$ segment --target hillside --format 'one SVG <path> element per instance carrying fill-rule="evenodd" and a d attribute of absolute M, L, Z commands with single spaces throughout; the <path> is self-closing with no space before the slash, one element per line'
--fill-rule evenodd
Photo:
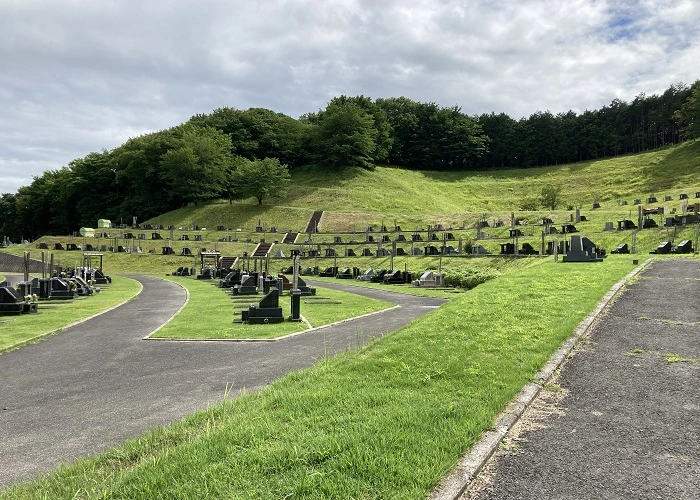
<path fill-rule="evenodd" d="M 289 194 L 282 198 L 265 200 L 261 206 L 253 199 L 230 203 L 222 201 L 183 208 L 143 222 L 175 227 L 170 240 L 170 231 L 113 229 L 108 237 L 96 238 L 61 236 L 44 237 L 28 245 L 14 246 L 4 250 L 18 255 L 29 249 L 35 259 L 40 242 L 53 251 L 55 243 L 90 244 L 93 249 L 105 252 L 105 264 L 110 272 L 170 272 L 180 266 L 199 266 L 198 250 L 202 248 L 219 250 L 223 255 L 240 256 L 250 254 L 261 239 L 276 243 L 274 250 L 282 252 L 272 269 L 285 268 L 291 249 L 316 250 L 313 259 L 306 264 L 323 268 L 332 265 L 366 268 L 407 268 L 414 271 L 438 267 L 438 256 L 410 256 L 414 246 L 422 251 L 429 245 L 440 247 L 442 241 L 428 242 L 427 227 L 440 224 L 447 230 L 437 233 L 437 238 L 452 237 L 447 243 L 466 257 L 472 245 L 480 245 L 492 254 L 499 254 L 504 243 L 514 243 L 509 234 L 511 213 L 518 219 L 522 233 L 518 242 L 521 247 L 526 242 L 539 252 L 542 247 L 542 218 L 551 218 L 559 233 L 547 236 L 545 244 L 562 239 L 561 226 L 572 222 L 577 207 L 585 219 L 575 225 L 578 231 L 609 252 L 625 242 L 632 248 L 634 231 L 603 230 L 607 224 L 617 230 L 617 220 L 628 219 L 637 223 L 640 207 L 662 207 L 675 214 L 681 214 L 684 201 L 679 196 L 686 193 L 691 206 L 700 201 L 695 194 L 700 191 L 700 141 L 648 153 L 555 167 L 521 170 L 491 170 L 474 174 L 414 171 L 380 167 L 373 171 L 350 169 L 332 176 L 318 167 L 297 170 Z M 654 250 L 662 241 L 696 240 L 695 224 L 665 228 L 666 214 L 651 215 L 658 227 L 639 231 L 635 238 L 640 255 Z M 562 202 L 556 210 L 518 210 L 525 199 L 535 200 L 545 185 L 560 186 Z M 314 210 L 324 210 L 317 234 L 304 233 Z M 77 253 L 59 251 L 54 257 L 63 264 L 76 265 Z M 376 257 L 383 237 L 383 248 L 402 250 L 393 257 Z M 142 253 L 111 253 L 110 249 L 119 246 L 137 252 L 137 246 Z M 282 243 L 287 231 L 298 233 L 291 243 Z M 489 225 L 478 235 L 476 224 L 484 219 Z M 411 236 L 414 231 L 421 231 L 422 240 L 412 244 Z M 163 246 L 172 247 L 173 255 L 161 255 Z M 400 226 L 405 241 L 400 242 L 394 225 Z M 652 193 L 658 198 L 658 203 L 645 203 Z M 134 240 L 123 239 L 127 230 L 133 233 Z M 381 225 L 385 225 L 390 234 L 379 234 Z M 153 240 L 152 232 L 159 233 L 162 240 Z M 356 257 L 343 257 L 349 251 L 355 252 Z M 368 226 L 373 226 L 374 234 L 365 233 Z M 596 199 L 601 208 L 592 209 Z"/>
<path fill-rule="evenodd" d="M 406 229 L 438 223 L 456 227 L 471 225 L 483 215 L 504 214 L 519 210 L 524 200 L 537 197 L 544 186 L 550 184 L 561 188 L 562 197 L 561 210 L 570 205 L 586 209 L 598 200 L 604 211 L 626 216 L 630 209 L 618 205 L 618 201 L 625 200 L 631 205 L 635 199 L 646 200 L 651 193 L 663 200 L 663 195 L 670 195 L 676 203 L 680 193 L 687 193 L 692 199 L 700 187 L 700 142 L 695 142 L 635 155 L 543 168 L 491 170 L 472 173 L 420 171 L 380 167 L 373 171 L 356 168 L 335 172 L 316 167 L 299 168 L 293 172 L 293 185 L 285 196 L 275 199 L 268 199 L 260 206 L 252 199 L 229 204 L 223 201 L 177 210 L 153 219 L 148 222 L 185 227 L 195 224 L 210 228 L 222 225 L 228 228 L 256 228 L 259 220 L 265 227 L 274 226 L 281 230 L 304 231 L 312 211 L 322 210 L 327 212 L 320 230 L 342 232 L 363 231 L 366 225 L 384 222 L 388 227 L 395 220 Z"/>

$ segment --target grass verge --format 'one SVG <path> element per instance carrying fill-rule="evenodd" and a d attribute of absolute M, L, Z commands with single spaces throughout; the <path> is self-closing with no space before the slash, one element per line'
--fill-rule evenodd
<path fill-rule="evenodd" d="M 481 285 L 404 328 L 373 343 L 366 348 L 327 359 L 312 368 L 290 374 L 262 391 L 245 395 L 194 415 L 173 425 L 153 431 L 93 458 L 62 469 L 41 480 L 2 492 L 1 498 L 147 498 L 167 496 L 171 498 L 424 498 L 502 410 L 615 282 L 633 269 L 629 259 L 609 259 L 599 264 L 560 264 L 543 262 Z"/>
<path fill-rule="evenodd" d="M 153 338 L 186 339 L 264 339 L 276 338 L 307 329 L 308 325 L 302 322 L 295 323 L 287 321 L 278 324 L 264 325 L 252 325 L 232 322 L 235 317 L 240 318 L 240 313 L 234 316 L 234 306 L 238 312 L 250 304 L 256 304 L 262 298 L 262 294 L 234 298 L 223 290 L 215 287 L 212 282 L 185 277 L 172 276 L 167 278 L 187 288 L 190 294 L 190 299 L 186 307 L 170 322 L 151 337 Z M 301 297 L 301 313 L 313 328 L 392 307 L 394 304 L 353 294 L 323 288 L 319 288 L 315 297 Z M 291 315 L 289 296 L 284 296 L 279 299 L 285 318 Z"/>
<path fill-rule="evenodd" d="M 6 316 L 0 317 L 2 324 L 0 331 L 0 353 L 9 350 L 46 336 L 50 334 L 59 332 L 67 326 L 102 312 L 134 297 L 140 290 L 140 283 L 132 279 L 118 276 L 113 278 L 112 284 L 102 288 L 101 292 L 88 297 L 77 297 L 73 300 L 57 301 L 39 301 L 38 313 L 15 316 Z"/>

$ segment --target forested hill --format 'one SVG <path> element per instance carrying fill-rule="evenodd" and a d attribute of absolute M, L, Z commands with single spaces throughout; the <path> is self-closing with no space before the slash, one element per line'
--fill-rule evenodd
<path fill-rule="evenodd" d="M 301 165 L 317 165 L 327 170 L 329 183 L 335 171 L 352 165 L 372 169 L 379 163 L 414 169 L 464 171 L 492 168 L 522 168 L 569 163 L 650 150 L 700 136 L 700 80 L 691 85 L 674 84 L 661 95 L 639 95 L 630 103 L 616 99 L 602 109 L 578 114 L 572 111 L 555 115 L 547 111 L 516 120 L 502 113 L 467 116 L 458 106 L 444 108 L 432 103 L 420 103 L 404 97 L 373 100 L 364 96 L 332 98 L 325 109 L 296 119 L 267 109 L 256 108 L 245 110 L 223 108 L 193 117 L 187 122 L 169 129 L 133 138 L 111 151 L 93 152 L 59 169 L 45 172 L 15 194 L 5 193 L 0 198 L 0 236 L 36 238 L 44 234 L 67 234 L 82 226 L 94 225 L 98 218 L 130 221 L 133 214 L 144 220 L 192 203 L 219 198 L 237 199 L 255 196 L 260 203 L 290 182 L 289 171 Z"/>

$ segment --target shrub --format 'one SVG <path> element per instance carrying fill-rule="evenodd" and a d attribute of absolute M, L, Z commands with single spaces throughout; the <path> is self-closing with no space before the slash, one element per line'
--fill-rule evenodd
<path fill-rule="evenodd" d="M 445 284 L 448 286 L 452 286 L 467 289 L 472 289 L 481 284 L 492 279 L 499 277 L 502 274 L 497 270 L 485 268 L 481 269 L 465 268 L 458 268 L 454 269 L 451 269 L 445 272 Z"/>

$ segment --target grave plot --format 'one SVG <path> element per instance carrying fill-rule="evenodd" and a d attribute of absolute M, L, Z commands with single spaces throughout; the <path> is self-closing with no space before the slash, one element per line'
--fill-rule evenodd
<path fill-rule="evenodd" d="M 282 309 L 279 305 L 279 295 L 278 291 L 275 287 L 265 295 L 259 302 L 257 306 L 251 305 L 247 311 L 242 311 L 241 316 L 241 321 L 250 324 L 269 324 L 280 323 L 284 321 Z"/>
<path fill-rule="evenodd" d="M 22 295 L 16 290 L 7 286 L 2 286 L 0 289 L 0 316 L 9 315 L 18 315 L 38 312 L 37 311 L 37 301 L 36 296 L 29 295 L 25 296 Z"/>
<path fill-rule="evenodd" d="M 566 255 L 562 258 L 564 262 L 603 262 L 604 251 L 597 249 L 595 245 L 587 238 L 579 235 L 571 235 L 570 248 Z"/>
<path fill-rule="evenodd" d="M 445 287 L 444 277 L 441 273 L 437 273 L 433 271 L 425 271 L 418 280 L 413 280 L 412 285 L 416 287 L 426 288 Z"/>

